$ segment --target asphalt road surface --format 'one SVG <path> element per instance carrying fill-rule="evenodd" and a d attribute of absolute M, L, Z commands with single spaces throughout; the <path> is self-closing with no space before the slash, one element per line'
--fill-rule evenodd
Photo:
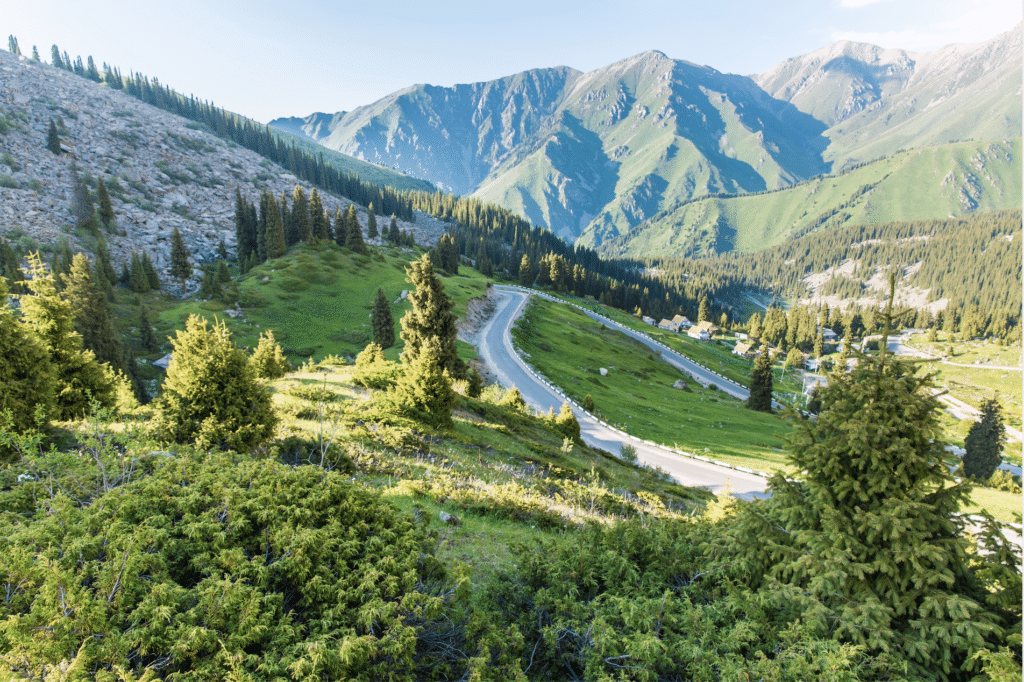
<path fill-rule="evenodd" d="M 681 485 L 706 488 L 717 494 L 729 489 L 737 497 L 744 499 L 766 496 L 766 480 L 760 476 L 680 456 L 665 449 L 628 438 L 605 426 L 586 412 L 574 407 L 573 410 L 581 427 L 581 434 L 585 443 L 618 455 L 623 443 L 628 442 L 636 448 L 639 460 L 645 464 L 667 470 Z M 512 326 L 528 300 L 529 294 L 496 286 L 499 298 L 493 315 L 479 334 L 479 355 L 503 386 L 518 388 L 524 399 L 535 410 L 546 412 L 551 408 L 558 410 L 564 401 L 552 388 L 535 378 L 513 347 L 510 334 Z M 670 364 L 686 365 L 685 373 L 704 369 L 681 356 L 654 346 Z M 746 390 L 733 384 L 726 388 L 721 378 L 710 373 L 710 381 L 737 397 Z M 609 321 L 601 319 L 607 325 L 611 325 L 646 343 L 643 338 Z M 668 356 L 675 355 L 672 363 Z"/>

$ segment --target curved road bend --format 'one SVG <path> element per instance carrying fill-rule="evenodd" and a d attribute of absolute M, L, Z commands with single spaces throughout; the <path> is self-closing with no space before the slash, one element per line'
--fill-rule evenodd
<path fill-rule="evenodd" d="M 529 294 L 495 287 L 500 296 L 492 316 L 479 335 L 479 355 L 504 386 L 518 388 L 525 401 L 536 410 L 546 412 L 550 409 L 558 410 L 564 399 L 533 376 L 512 346 L 510 330 L 529 298 Z M 678 483 L 691 487 L 704 487 L 717 494 L 729 486 L 736 497 L 747 499 L 765 496 L 766 480 L 761 477 L 680 456 L 661 448 L 636 441 L 629 441 L 637 450 L 639 460 L 645 464 L 666 469 Z M 589 414 L 574 408 L 574 412 L 580 424 L 582 438 L 586 444 L 617 454 L 626 438 L 603 425 Z M 721 386 L 721 379 L 716 377 L 715 382 Z"/>

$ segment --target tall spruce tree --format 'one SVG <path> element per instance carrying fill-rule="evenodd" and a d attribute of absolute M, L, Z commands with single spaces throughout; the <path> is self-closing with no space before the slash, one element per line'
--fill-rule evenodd
<path fill-rule="evenodd" d="M 60 155 L 62 153 L 59 134 L 55 122 L 51 118 L 47 136 L 47 149 L 56 155 Z"/>
<path fill-rule="evenodd" d="M 24 292 L 24 287 L 22 283 L 25 279 L 24 273 L 22 272 L 19 259 L 10 245 L 4 238 L 0 237 L 0 277 L 7 280 L 8 289 L 11 293 L 18 294 Z"/>
<path fill-rule="evenodd" d="M 435 274 L 428 255 L 424 254 L 420 259 L 411 262 L 407 270 L 408 280 L 414 287 L 409 296 L 412 307 L 401 319 L 401 337 L 404 342 L 402 357 L 403 364 L 413 364 L 429 341 L 435 339 L 440 368 L 447 371 L 452 378 L 461 379 L 466 377 L 466 365 L 457 355 L 455 343 L 457 334 L 457 319 L 453 312 L 454 302 L 445 292 L 443 283 Z"/>
<path fill-rule="evenodd" d="M 790 589 L 813 632 L 863 648 L 894 671 L 903 666 L 900 678 L 937 680 L 968 679 L 979 664 L 971 657 L 1008 627 L 1020 627 L 1020 577 L 1015 570 L 1006 585 L 990 579 L 997 561 L 970 554 L 959 507 L 968 500 L 969 484 L 954 482 L 940 438 L 940 405 L 933 391 L 932 375 L 919 376 L 917 367 L 885 352 L 891 318 L 891 297 L 884 324 L 882 351 L 875 357 L 862 356 L 852 373 L 832 373 L 829 385 L 821 390 L 821 410 L 816 420 L 800 420 L 787 448 L 793 478 L 777 474 L 769 482 L 772 497 L 745 509 L 732 525 L 735 545 L 729 549 L 729 561 L 741 568 L 750 587 L 771 584 Z M 1015 605 L 1005 600 L 1016 585 Z"/>
<path fill-rule="evenodd" d="M 99 217 L 105 227 L 111 230 L 114 226 L 115 216 L 108 190 L 102 178 L 97 178 L 97 198 L 99 205 Z"/>
<path fill-rule="evenodd" d="M 302 186 L 295 186 L 293 193 L 291 216 L 291 220 L 294 225 L 293 230 L 296 242 L 310 242 L 312 234 L 308 200 Z"/>
<path fill-rule="evenodd" d="M 376 239 L 379 235 L 375 214 L 374 204 L 372 202 L 368 205 L 367 218 L 367 239 Z"/>
<path fill-rule="evenodd" d="M 451 275 L 458 275 L 459 259 L 459 252 L 455 241 L 450 234 L 446 233 L 440 236 L 437 246 L 437 253 L 442 269 Z"/>
<path fill-rule="evenodd" d="M 390 218 L 390 221 L 387 238 L 390 243 L 397 245 L 401 237 L 397 222 L 396 216 L 393 213 Z"/>
<path fill-rule="evenodd" d="M 23 319 L 45 347 L 49 356 L 55 388 L 54 418 L 61 420 L 81 418 L 89 412 L 91 400 L 95 400 L 105 407 L 114 407 L 116 399 L 116 378 L 108 366 L 98 363 L 92 351 L 84 349 L 81 335 L 76 331 L 72 307 L 58 292 L 54 276 L 39 259 L 38 254 L 32 254 L 28 257 L 30 278 L 27 284 L 31 293 L 20 298 Z"/>
<path fill-rule="evenodd" d="M 130 288 L 134 293 L 141 294 L 148 293 L 150 290 L 149 278 L 147 277 L 140 258 L 136 252 L 132 252 L 130 272 Z"/>
<path fill-rule="evenodd" d="M 145 306 L 142 305 L 140 300 L 139 329 L 139 340 L 144 350 L 148 352 L 155 352 L 159 347 L 159 343 L 157 336 L 149 318 L 148 312 Z"/>
<path fill-rule="evenodd" d="M 368 250 L 362 235 L 362 231 L 360 226 L 354 204 L 349 204 L 348 208 L 345 215 L 346 237 L 345 246 L 355 253 L 367 255 Z"/>
<path fill-rule="evenodd" d="M 65 284 L 63 292 L 63 296 L 74 312 L 74 329 L 81 335 L 83 346 L 92 352 L 98 362 L 106 363 L 115 370 L 124 370 L 121 345 L 113 328 L 112 315 L 105 297 L 97 285 L 89 262 L 83 254 L 77 253 L 73 258 L 71 267 L 68 274 L 62 276 Z"/>
<path fill-rule="evenodd" d="M 192 266 L 189 260 L 189 254 L 179 230 L 176 226 L 172 233 L 171 266 L 171 273 L 174 278 L 180 280 L 183 284 L 192 274 Z"/>
<path fill-rule="evenodd" d="M 277 203 L 272 196 L 268 196 L 268 200 L 266 204 L 266 254 L 267 260 L 279 258 L 287 252 L 287 246 L 282 218 L 279 212 Z"/>
<path fill-rule="evenodd" d="M 151 290 L 161 290 L 161 283 L 147 251 L 143 251 L 140 258 L 140 262 L 148 284 Z"/>
<path fill-rule="evenodd" d="M 329 222 L 319 192 L 314 188 L 311 192 L 309 202 L 310 225 L 311 239 L 315 244 L 329 239 Z"/>
<path fill-rule="evenodd" d="M 106 279 L 112 287 L 118 283 L 118 278 L 112 266 L 108 249 L 105 239 L 101 235 L 97 242 L 96 253 L 96 264 L 95 268 L 97 277 L 107 278 Z"/>
<path fill-rule="evenodd" d="M 257 224 L 257 240 L 256 244 L 257 248 L 257 260 L 261 263 L 267 261 L 267 236 L 269 205 L 269 195 L 265 190 L 261 192 L 259 214 Z"/>
<path fill-rule="evenodd" d="M 382 348 L 388 348 L 394 345 L 395 340 L 394 323 L 389 302 L 385 296 L 383 290 L 379 288 L 374 303 L 372 310 L 372 327 L 374 342 Z"/>
<path fill-rule="evenodd" d="M 983 400 L 980 406 L 980 419 L 972 423 L 964 443 L 965 451 L 963 462 L 965 475 L 979 481 L 987 481 L 1002 462 L 1002 450 L 1006 439 L 1000 403 L 994 397 Z"/>
<path fill-rule="evenodd" d="M 749 396 L 746 402 L 746 406 L 751 409 L 764 412 L 772 412 L 772 398 L 773 384 L 772 363 L 768 348 L 763 348 L 760 354 L 756 357 L 749 384 Z"/>
<path fill-rule="evenodd" d="M 4 279 L 0 277 L 0 416 L 6 411 L 10 412 L 11 426 L 16 433 L 38 426 L 45 427 L 53 412 L 54 384 L 48 351 L 27 326 L 17 320 L 8 304 L 8 292 Z M 35 420 L 37 406 L 41 411 L 45 422 L 41 425 L 36 425 Z M 0 445 L 0 456 L 6 456 L 2 445 Z"/>
<path fill-rule="evenodd" d="M 95 222 L 95 207 L 88 188 L 85 183 L 84 179 L 73 166 L 71 175 L 73 186 L 73 200 L 72 205 L 76 226 L 94 233 L 97 232 Z M 64 264 L 68 265 L 70 261 Z"/>
<path fill-rule="evenodd" d="M 334 235 L 335 243 L 340 247 L 345 247 L 347 240 L 347 230 L 343 213 L 340 208 L 335 210 L 334 221 Z"/>

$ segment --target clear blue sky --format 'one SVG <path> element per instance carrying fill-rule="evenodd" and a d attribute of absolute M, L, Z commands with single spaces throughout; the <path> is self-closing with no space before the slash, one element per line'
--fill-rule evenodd
<path fill-rule="evenodd" d="M 726 72 L 748 74 L 763 72 L 787 58 L 802 55 L 843 38 L 914 51 L 929 51 L 954 42 L 981 42 L 1012 28 L 1022 19 L 1021 0 L 797 0 L 786 2 L 743 0 L 635 0 L 563 2 L 559 0 L 360 0 L 274 1 L 174 0 L 170 2 L 107 0 L 0 0 L 0 33 L 15 35 L 24 54 L 35 45 L 46 62 L 54 43 L 73 57 L 92 55 L 96 61 L 156 77 L 171 87 L 264 122 L 276 117 L 354 109 L 414 83 L 449 85 L 488 80 L 535 68 L 566 65 L 586 72 L 650 49 Z"/>

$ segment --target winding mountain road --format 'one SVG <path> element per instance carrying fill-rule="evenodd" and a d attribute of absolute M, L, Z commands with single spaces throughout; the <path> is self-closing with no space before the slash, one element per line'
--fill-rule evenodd
<path fill-rule="evenodd" d="M 582 438 L 587 445 L 603 449 L 617 455 L 623 444 L 627 442 L 635 447 L 640 461 L 652 467 L 659 467 L 669 472 L 677 482 L 685 486 L 706 488 L 717 494 L 729 488 L 736 497 L 747 499 L 766 496 L 766 479 L 758 475 L 683 456 L 658 446 L 632 438 L 604 424 L 585 411 L 573 405 L 573 411 L 580 424 Z M 525 401 L 536 410 L 546 412 L 550 409 L 557 410 L 566 399 L 532 372 L 512 346 L 511 328 L 522 311 L 531 294 L 500 286 L 495 288 L 500 297 L 495 307 L 493 315 L 480 332 L 478 343 L 480 357 L 504 386 L 518 388 Z M 589 312 L 593 317 L 630 335 L 660 352 L 665 359 L 677 367 L 689 363 L 683 371 L 689 373 L 704 369 L 679 355 L 671 361 L 663 347 L 653 345 L 638 334 Z M 746 390 L 733 384 L 727 388 L 720 376 L 708 375 L 722 389 L 738 397 Z"/>

